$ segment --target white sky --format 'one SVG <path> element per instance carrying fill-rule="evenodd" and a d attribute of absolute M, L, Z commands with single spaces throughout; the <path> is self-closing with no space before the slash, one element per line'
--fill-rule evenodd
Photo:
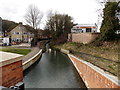
<path fill-rule="evenodd" d="M 13 20 L 11 21 L 20 22 L 25 22 L 24 17 L 24 16 L 26 12 L 26 10 L 30 4 L 34 4 L 35 5 L 42 11 L 43 11 L 44 15 L 44 19 L 42 20 L 43 22 L 44 23 L 44 22 L 46 15 L 47 11 L 52 9 L 54 11 L 58 11 L 60 13 L 64 13 L 69 15 L 73 17 L 74 18 L 74 22 L 80 24 L 92 24 L 97 23 L 98 15 L 98 13 L 96 11 L 99 6 L 97 2 L 96 1 L 98 0 L 0 0 L 0 17 L 2 17 L 4 19 Z M 43 27 L 44 24 L 43 23 L 42 26 Z"/>

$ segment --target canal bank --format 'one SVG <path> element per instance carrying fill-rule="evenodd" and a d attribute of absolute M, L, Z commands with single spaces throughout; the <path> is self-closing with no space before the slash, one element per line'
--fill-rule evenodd
<path fill-rule="evenodd" d="M 33 48 L 33 49 L 30 53 L 23 57 L 22 62 L 23 67 L 23 71 L 24 71 L 30 67 L 41 57 L 42 53 L 42 49 L 41 49 L 37 47 Z"/>
<path fill-rule="evenodd" d="M 0 77 L 0 86 L 2 86 L 10 88 L 16 88 L 20 87 L 18 88 L 22 87 L 21 88 L 20 90 L 23 90 L 24 85 L 23 82 L 23 71 L 24 71 L 30 67 L 36 62 L 37 62 L 42 54 L 42 49 L 41 49 L 38 47 L 34 47 L 31 52 L 24 56 L 19 54 L 12 53 L 0 51 L 0 57 L 1 55 L 0 62 L 0 74 L 1 72 Z"/>
<path fill-rule="evenodd" d="M 24 78 L 25 88 L 85 88 L 85 86 L 78 74 L 76 70 L 71 62 L 67 56 L 57 51 L 52 51 L 54 50 L 47 52 L 43 53 L 43 54 L 41 58 L 39 63 L 39 61 L 37 62 L 24 72 Z"/>
<path fill-rule="evenodd" d="M 88 88 L 120 88 L 118 77 L 112 75 L 106 72 L 102 69 L 90 63 L 85 61 L 85 60 L 80 59 L 75 56 L 71 54 L 70 55 L 70 51 L 65 49 L 60 49 L 61 52 L 67 54 L 65 55 L 69 55 L 68 56 L 72 62 L 79 74 L 82 79 L 87 87 Z"/>

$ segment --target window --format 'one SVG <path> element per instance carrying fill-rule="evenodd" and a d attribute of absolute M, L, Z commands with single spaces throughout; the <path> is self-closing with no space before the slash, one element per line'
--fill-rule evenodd
<path fill-rule="evenodd" d="M 23 32 L 24 35 L 28 34 L 26 33 L 28 32 Z"/>
<path fill-rule="evenodd" d="M 20 34 L 20 32 L 14 32 L 14 34 Z"/>
<path fill-rule="evenodd" d="M 16 41 L 19 42 L 20 42 L 20 38 L 16 38 Z"/>
<path fill-rule="evenodd" d="M 25 38 L 26 41 L 28 41 L 28 38 Z"/>
<path fill-rule="evenodd" d="M 13 38 L 12 41 L 19 42 L 20 42 L 20 38 Z"/>
<path fill-rule="evenodd" d="M 28 42 L 28 38 L 24 38 L 23 42 L 24 40 L 24 42 Z"/>
<path fill-rule="evenodd" d="M 86 28 L 86 32 L 91 32 L 92 29 L 90 28 Z"/>

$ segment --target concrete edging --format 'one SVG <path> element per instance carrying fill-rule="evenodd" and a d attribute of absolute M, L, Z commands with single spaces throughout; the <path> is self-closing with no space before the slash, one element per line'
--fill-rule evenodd
<path fill-rule="evenodd" d="M 71 53 L 70 52 L 69 50 L 64 49 L 60 49 L 61 52 L 67 54 Z"/>
<path fill-rule="evenodd" d="M 27 69 L 28 68 L 38 60 L 42 54 L 42 48 L 40 51 L 31 58 L 27 60 L 27 61 L 22 64 L 23 66 L 23 71 Z"/>
<path fill-rule="evenodd" d="M 68 54 L 68 56 L 77 70 L 87 87 L 87 88 L 115 88 L 118 87 L 119 88 L 120 86 L 118 82 L 119 82 L 118 78 L 112 75 L 108 74 L 106 72 L 104 72 L 104 70 L 100 69 L 100 68 L 88 62 L 82 60 L 76 57 L 74 55 Z M 95 75 L 92 76 L 91 74 L 90 76 L 87 75 L 86 74 L 84 75 L 85 71 L 82 71 L 81 68 L 86 69 L 86 72 L 89 73 L 90 70 L 91 70 L 90 74 L 92 73 L 92 74 L 94 74 L 93 72 L 95 72 Z M 103 86 L 103 87 L 100 87 L 100 85 L 95 85 L 95 87 L 94 87 L 94 84 L 96 84 L 96 82 L 101 82 L 99 84 L 103 82 L 103 83 L 105 83 L 106 85 Z M 92 79 L 96 79 L 95 81 L 96 81 L 96 82 L 93 82 L 93 84 L 90 83 L 89 81 L 86 80 L 92 80 Z M 79 61 L 81 63 L 81 65 L 83 64 L 83 66 L 80 66 L 78 64 Z M 95 78 L 96 76 L 98 77 L 98 76 L 101 76 L 99 77 L 100 79 L 99 81 L 98 78 L 97 79 Z M 90 79 L 87 78 L 90 77 Z M 105 79 L 105 82 L 104 82 L 104 79 Z M 90 85 L 90 84 L 92 84 Z M 74 60 L 75 59 L 75 60 Z M 91 81 L 92 82 L 92 81 Z M 96 87 L 97 86 L 97 87 Z M 108 87 L 107 87 L 108 86 Z"/>
<path fill-rule="evenodd" d="M 19 57 L 14 58 L 4 61 L 0 62 L 0 67 L 10 64 L 14 63 L 15 62 L 21 61 L 23 56 L 19 56 Z"/>

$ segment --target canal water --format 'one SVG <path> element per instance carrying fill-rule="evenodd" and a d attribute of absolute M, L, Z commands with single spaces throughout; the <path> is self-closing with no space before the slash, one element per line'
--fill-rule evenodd
<path fill-rule="evenodd" d="M 85 86 L 78 74 L 72 63 L 66 55 L 60 52 L 56 51 L 52 51 L 54 50 L 47 52 L 43 53 L 43 54 L 39 61 L 36 63 L 31 67 L 24 72 L 24 78 L 25 88 L 85 88 Z"/>

